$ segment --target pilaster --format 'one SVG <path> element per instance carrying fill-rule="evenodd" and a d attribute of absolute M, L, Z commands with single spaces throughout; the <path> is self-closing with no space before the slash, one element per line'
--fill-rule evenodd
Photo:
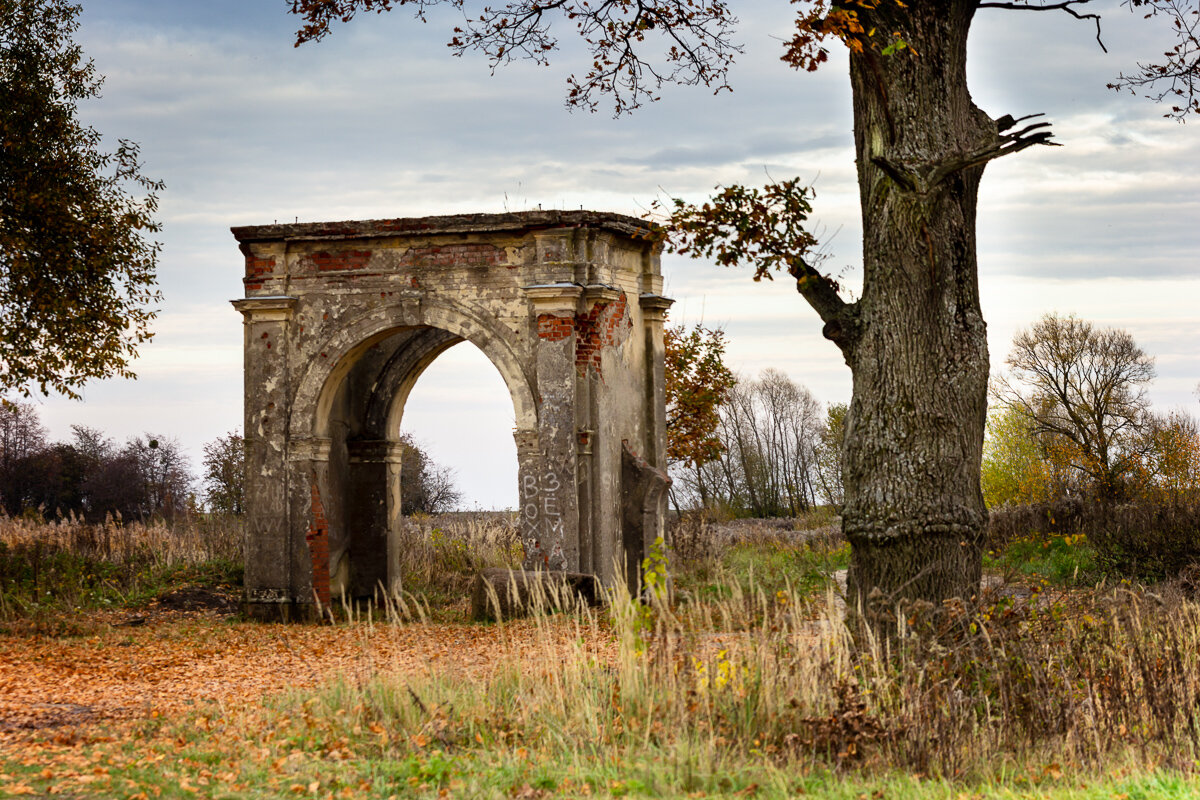
<path fill-rule="evenodd" d="M 541 466 L 534 472 L 523 468 L 520 478 L 526 541 L 526 569 L 575 570 L 580 569 L 580 540 L 576 438 L 576 343 L 575 320 L 583 290 L 579 284 L 563 282 L 524 287 L 523 291 L 530 304 L 536 327 L 535 359 L 539 402 L 537 435 Z M 530 510 L 536 510 L 535 519 L 527 517 Z"/>
<path fill-rule="evenodd" d="M 649 440 L 644 444 L 647 458 L 651 465 L 660 469 L 666 469 L 666 457 L 665 366 L 664 327 L 667 312 L 674 300 L 660 295 L 644 293 L 639 298 L 645 330 L 646 356 L 645 362 L 646 376 L 646 402 L 644 407 L 648 416 L 645 427 Z"/>
<path fill-rule="evenodd" d="M 290 393 L 288 355 L 290 326 L 296 298 L 283 296 L 265 296 L 232 301 L 233 306 L 243 314 L 245 366 L 244 403 L 244 424 L 247 524 L 247 545 L 245 583 L 248 601 L 252 603 L 290 603 L 297 600 L 293 590 L 290 567 L 293 544 L 289 528 L 287 477 L 287 422 Z"/>

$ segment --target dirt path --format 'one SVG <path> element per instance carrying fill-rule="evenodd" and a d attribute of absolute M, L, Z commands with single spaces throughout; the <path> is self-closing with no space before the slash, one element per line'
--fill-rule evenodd
<path fill-rule="evenodd" d="M 233 622 L 213 612 L 154 614 L 133 628 L 123 624 L 128 618 L 93 619 L 94 635 L 76 637 L 0 636 L 0 746 L 27 738 L 30 732 L 102 721 L 139 719 L 182 712 L 205 700 L 229 704 L 253 703 L 291 689 L 311 687 L 340 673 L 355 679 L 382 671 L 395 675 L 423 676 L 433 672 L 482 676 L 497 667 L 507 654 L 548 638 L 536 633 L 532 622 L 514 621 L 501 626 L 427 623 L 407 625 L 273 625 Z M 563 629 L 562 636 L 579 633 Z"/>

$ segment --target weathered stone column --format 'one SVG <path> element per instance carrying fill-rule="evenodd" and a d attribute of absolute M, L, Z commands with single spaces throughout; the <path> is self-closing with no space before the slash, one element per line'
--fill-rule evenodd
<path fill-rule="evenodd" d="M 541 528 L 541 502 L 539 484 L 543 461 L 537 429 L 516 429 L 514 433 L 518 465 L 518 494 L 522 545 L 526 555 L 523 566 L 529 569 L 536 568 L 536 559 L 531 559 L 530 555 L 540 548 Z"/>
<path fill-rule="evenodd" d="M 340 553 L 344 548 L 338 549 L 332 541 L 331 520 L 335 511 L 329 464 L 332 442 L 329 438 L 315 437 L 289 441 L 288 493 L 290 544 L 288 558 L 291 595 L 302 608 L 312 609 L 316 600 L 328 607 L 341 593 L 334 580 Z"/>
<path fill-rule="evenodd" d="M 402 459 L 403 445 L 398 441 L 389 441 L 385 457 L 387 470 L 386 480 L 387 504 L 387 558 L 386 585 L 388 594 L 392 597 L 399 597 L 403 588 L 403 577 L 400 566 L 403 536 L 402 489 Z"/>
<path fill-rule="evenodd" d="M 626 547 L 640 543 L 643 554 L 648 555 L 659 537 L 664 539 L 662 554 L 673 567 L 674 556 L 665 521 L 671 481 L 667 475 L 665 391 L 665 353 L 663 329 L 667 310 L 675 301 L 657 294 L 643 293 L 639 299 L 645 328 L 646 356 L 646 396 L 645 400 L 647 441 L 645 445 L 646 458 L 642 462 L 624 446 L 622 475 L 623 495 L 623 513 L 626 530 Z M 672 570 L 668 570 L 668 593 L 673 593 Z"/>
<path fill-rule="evenodd" d="M 651 440 L 645 443 L 647 460 L 659 469 L 666 470 L 666 454 L 665 369 L 664 324 L 667 310 L 674 304 L 674 300 L 655 294 L 642 294 L 639 299 L 645 327 L 646 355 L 645 367 L 647 371 L 645 407 L 650 418 L 646 420 L 646 429 Z"/>
<path fill-rule="evenodd" d="M 275 617 L 279 612 L 263 607 L 295 603 L 290 572 L 293 545 L 289 523 L 287 488 L 287 425 L 290 396 L 288 353 L 289 330 L 296 298 L 283 296 L 266 296 L 232 301 L 233 306 L 243 314 L 245 359 L 244 414 L 246 521 L 247 530 L 245 572 L 246 599 L 254 613 Z"/>
<path fill-rule="evenodd" d="M 372 597 L 380 590 L 392 595 L 398 594 L 401 587 L 399 537 L 402 532 L 401 497 L 401 465 L 403 446 L 399 441 L 379 440 L 354 440 L 347 442 L 348 462 L 347 496 L 345 505 L 346 535 L 349 557 L 347 594 L 354 597 Z"/>
<path fill-rule="evenodd" d="M 383 440 L 354 440 L 348 442 L 348 494 L 345 507 L 347 544 L 349 552 L 349 576 L 347 593 L 354 597 L 370 597 L 378 590 L 390 591 L 389 558 L 380 558 L 380 554 L 391 554 L 394 537 L 389 536 L 391 516 L 389 488 L 391 467 L 390 460 L 395 457 L 398 472 L 399 462 L 399 444 Z"/>
<path fill-rule="evenodd" d="M 577 571 L 580 567 L 575 405 L 576 393 L 576 344 L 575 317 L 583 288 L 574 282 L 524 287 L 524 292 L 533 307 L 537 334 L 536 351 L 537 391 L 540 399 L 538 415 L 538 442 L 541 458 L 540 470 L 531 473 L 522 462 L 521 489 L 524 510 L 536 506 L 537 520 L 530 520 L 523 510 L 525 541 L 525 568 L 532 569 Z"/>

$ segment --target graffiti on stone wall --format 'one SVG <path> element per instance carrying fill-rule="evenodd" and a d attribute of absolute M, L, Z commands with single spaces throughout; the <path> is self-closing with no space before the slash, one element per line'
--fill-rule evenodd
<path fill-rule="evenodd" d="M 567 532 L 563 516 L 561 492 L 564 485 L 556 472 L 548 470 L 544 472 L 530 472 L 523 475 L 521 483 L 521 504 L 522 528 L 525 535 L 525 549 L 527 554 L 536 553 L 541 555 L 539 560 L 546 569 L 566 569 L 566 561 L 563 544 Z"/>

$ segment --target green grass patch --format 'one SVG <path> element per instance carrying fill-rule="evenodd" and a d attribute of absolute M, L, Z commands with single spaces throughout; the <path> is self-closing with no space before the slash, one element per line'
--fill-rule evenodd
<path fill-rule="evenodd" d="M 985 555 L 984 570 L 1015 574 L 1028 579 L 1043 580 L 1050 584 L 1065 587 L 1094 585 L 1101 577 L 1095 550 L 1083 535 L 1034 534 L 1010 541 L 1002 550 L 989 552 Z"/>
<path fill-rule="evenodd" d="M 782 534 L 752 535 L 730 544 L 717 558 L 696 564 L 681 563 L 675 576 L 675 585 L 697 601 L 715 601 L 729 599 L 737 589 L 742 595 L 761 591 L 769 596 L 792 592 L 804 598 L 812 599 L 820 597 L 829 586 L 834 572 L 849 567 L 849 545 L 843 540 L 822 536 L 807 537 L 802 534 L 788 532 Z"/>
<path fill-rule="evenodd" d="M 45 611 L 78 611 L 141 606 L 164 593 L 185 586 L 195 586 L 216 590 L 232 591 L 241 585 L 243 568 L 241 563 L 226 559 L 219 559 L 196 564 L 163 563 L 152 554 L 115 563 L 94 557 L 65 551 L 41 552 L 28 548 L 11 548 L 0 541 L 0 611 L 4 617 L 14 618 Z"/>
<path fill-rule="evenodd" d="M 406 738 L 379 726 L 364 726 L 362 715 L 352 710 L 331 716 L 303 711 L 313 703 L 286 704 L 271 717 L 205 710 L 161 723 L 136 726 L 122 736 L 41 748 L 47 759 L 36 762 L 8 754 L 0 757 L 0 796 L 61 796 L 120 799 L 331 797 L 352 800 L 383 800 L 387 798 L 551 798 L 555 797 L 640 798 L 823 798 L 831 800 L 1178 800 L 1200 796 L 1200 781 L 1195 776 L 1122 762 L 1098 771 L 1036 760 L 1020 767 L 1009 763 L 973 778 L 933 778 L 887 769 L 834 769 L 803 759 L 783 760 L 748 751 L 666 746 L 651 741 L 606 749 L 582 740 L 548 749 L 517 740 L 499 744 L 440 743 L 423 734 Z M 66 766 L 52 759 L 55 754 L 67 754 Z"/>

